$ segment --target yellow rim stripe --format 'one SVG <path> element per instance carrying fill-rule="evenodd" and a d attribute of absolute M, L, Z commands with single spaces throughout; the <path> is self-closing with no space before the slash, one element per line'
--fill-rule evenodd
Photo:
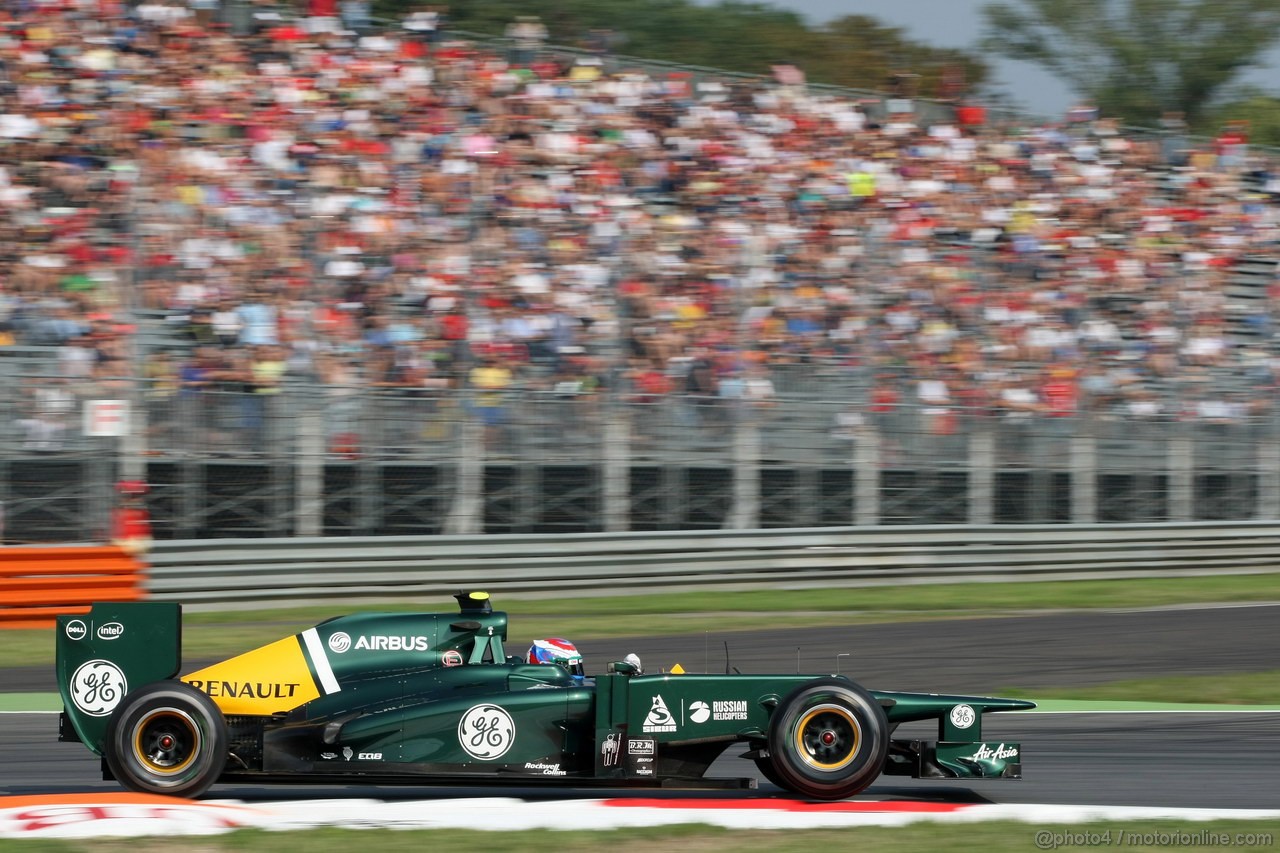
<path fill-rule="evenodd" d="M 795 731 L 795 741 L 797 752 L 805 761 L 816 769 L 827 771 L 838 770 L 848 765 L 858 753 L 861 739 L 860 728 L 856 720 L 846 709 L 830 705 L 824 705 L 812 709 L 802 717 Z M 834 713 L 844 718 L 854 734 L 854 741 L 845 758 L 835 763 L 821 762 L 811 755 L 804 741 L 805 730 L 809 723 L 817 716 L 826 713 Z"/>
<path fill-rule="evenodd" d="M 135 755 L 139 761 L 152 771 L 159 774 L 172 775 L 182 772 L 193 762 L 198 754 L 202 741 L 199 731 L 189 718 L 171 710 L 165 709 L 148 716 L 135 727 L 134 746 Z M 158 765 L 151 760 L 142 744 L 143 734 L 147 727 L 159 719 L 168 717 L 179 720 L 187 732 L 192 744 L 186 759 L 177 765 L 169 766 Z"/>

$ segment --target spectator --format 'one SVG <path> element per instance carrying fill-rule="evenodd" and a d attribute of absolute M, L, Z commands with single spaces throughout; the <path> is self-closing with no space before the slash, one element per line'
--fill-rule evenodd
<path fill-rule="evenodd" d="M 208 331 L 201 329 L 200 337 L 204 343 L 211 343 L 207 333 L 211 331 L 214 339 L 223 347 L 230 347 L 239 343 L 245 324 L 242 313 L 232 300 L 223 300 L 219 305 L 208 317 Z"/>
<path fill-rule="evenodd" d="M 476 412 L 484 426 L 486 447 L 493 449 L 500 449 L 505 434 L 504 430 L 508 420 L 507 402 L 504 395 L 512 387 L 514 376 L 510 368 L 502 362 L 497 352 L 488 349 L 480 355 L 480 363 L 471 369 L 468 380 L 471 387 L 475 389 L 473 403 Z"/>
<path fill-rule="evenodd" d="M 371 26 L 370 16 L 371 12 L 370 5 L 366 0 L 341 0 L 340 7 L 342 23 L 345 28 L 359 34 L 364 34 Z"/>
<path fill-rule="evenodd" d="M 23 435 L 23 448 L 43 452 L 62 451 L 72 412 L 75 412 L 75 398 L 67 387 L 65 379 L 50 379 L 38 383 L 32 382 L 24 385 L 24 398 L 17 424 Z"/>
<path fill-rule="evenodd" d="M 421 40 L 424 45 L 434 46 L 437 42 L 442 23 L 442 14 L 439 8 L 429 6 L 427 9 L 415 11 L 406 17 L 402 24 L 403 28 Z"/>
<path fill-rule="evenodd" d="M 719 419 L 716 401 L 719 393 L 719 384 L 709 350 L 702 348 L 694 350 L 685 370 L 684 381 L 684 410 L 686 423 L 690 426 L 703 427 L 716 424 Z"/>
<path fill-rule="evenodd" d="M 207 28 L 216 23 L 220 23 L 220 0 L 189 0 L 189 5 L 197 25 L 203 28 Z"/>
<path fill-rule="evenodd" d="M 505 34 L 511 45 L 510 61 L 513 66 L 525 68 L 532 66 L 538 57 L 538 53 L 548 36 L 547 28 L 537 16 L 519 16 L 507 26 Z"/>
<path fill-rule="evenodd" d="M 1038 394 L 1044 405 L 1044 413 L 1050 417 L 1059 418 L 1075 416 L 1078 409 L 1078 390 L 1073 369 L 1062 364 L 1050 368 Z"/>
<path fill-rule="evenodd" d="M 285 348 L 279 345 L 271 346 L 265 345 L 253 348 L 248 380 L 250 395 L 246 400 L 250 408 L 248 425 L 251 435 L 251 448 L 266 450 L 271 445 L 265 431 L 268 418 L 275 410 L 288 367 Z"/>
<path fill-rule="evenodd" d="M 1163 167 L 1162 136 L 1142 138 L 1082 107 L 1060 124 L 1021 127 L 924 121 L 912 113 L 872 122 L 859 102 L 781 80 L 705 87 L 631 72 L 578 74 L 537 61 L 548 34 L 536 17 L 512 22 L 509 61 L 473 45 L 439 41 L 430 52 L 405 47 L 404 34 L 433 32 L 429 11 L 380 37 L 347 40 L 323 22 L 339 14 L 362 30 L 367 12 L 317 0 L 300 28 L 259 2 L 255 32 L 242 38 L 194 26 L 215 0 L 143 4 L 103 44 L 101 21 L 49 7 L 41 12 L 60 42 L 32 63 L 34 39 L 0 45 L 13 93 L 0 124 L 9 154 L 0 162 L 1 334 L 15 345 L 66 347 L 65 371 L 78 376 L 109 353 L 146 365 L 145 337 L 81 345 L 100 316 L 115 328 L 132 308 L 168 315 L 202 357 L 242 365 L 241 395 L 257 362 L 243 348 L 287 346 L 288 373 L 309 371 L 359 384 L 385 381 L 399 395 L 428 376 L 487 391 L 461 371 L 473 346 L 491 347 L 501 389 L 577 380 L 576 354 L 594 359 L 624 344 L 651 401 L 676 394 L 696 403 L 680 411 L 700 422 L 752 378 L 726 370 L 720 354 L 738 349 L 761 354 L 760 372 L 821 364 L 848 377 L 875 377 L 859 401 L 879 415 L 901 410 L 902 397 L 935 410 L 994 409 L 1038 418 L 1082 409 L 1122 414 L 1159 408 L 1209 418 L 1183 380 L 1197 370 L 1252 387 L 1267 382 L 1244 340 L 1273 344 L 1270 300 L 1245 300 L 1229 289 L 1230 267 L 1240 258 L 1273 252 L 1280 233 L 1274 162 L 1231 135 L 1186 151 L 1176 172 Z M 193 374 L 185 365 L 179 400 L 208 391 Z"/>
<path fill-rule="evenodd" d="M 175 437 L 177 413 L 177 399 L 181 384 L 180 372 L 171 355 L 166 349 L 157 349 L 148 354 L 144 363 L 142 373 L 143 388 L 142 393 L 146 408 L 148 445 L 169 450 Z"/>

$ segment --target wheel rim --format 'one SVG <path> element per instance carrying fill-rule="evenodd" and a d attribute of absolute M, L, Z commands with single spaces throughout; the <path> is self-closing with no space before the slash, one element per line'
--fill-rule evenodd
<path fill-rule="evenodd" d="M 795 742 L 797 757 L 811 768 L 824 772 L 838 771 L 849 765 L 858 753 L 862 738 L 861 724 L 850 710 L 842 706 L 833 704 L 823 704 L 810 709 L 801 717 L 795 729 Z"/>
<path fill-rule="evenodd" d="M 134 754 L 140 764 L 149 772 L 158 776 L 174 776 L 181 773 L 189 767 L 200 753 L 203 742 L 201 730 L 189 713 L 175 708 L 159 708 L 150 711 L 137 722 L 134 729 Z"/>

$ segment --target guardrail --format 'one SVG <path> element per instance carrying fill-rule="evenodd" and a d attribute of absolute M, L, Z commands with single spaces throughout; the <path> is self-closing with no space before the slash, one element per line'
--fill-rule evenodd
<path fill-rule="evenodd" d="M 146 579 L 143 565 L 123 548 L 112 546 L 74 546 L 70 547 L 26 547 L 0 548 L 0 628 L 42 628 L 54 626 L 57 615 L 88 612 L 90 602 L 98 601 L 136 601 L 144 596 Z"/>
<path fill-rule="evenodd" d="M 545 596 L 568 594 L 609 595 L 701 588 L 790 588 L 969 582 L 1121 578 L 1261 573 L 1280 570 L 1280 522 L 1082 526 L 922 526 L 735 531 L 528 536 L 518 535 L 195 541 L 159 543 L 150 554 L 149 593 L 153 599 L 181 601 L 192 609 L 220 609 L 291 602 L 429 600 L 467 588 Z"/>

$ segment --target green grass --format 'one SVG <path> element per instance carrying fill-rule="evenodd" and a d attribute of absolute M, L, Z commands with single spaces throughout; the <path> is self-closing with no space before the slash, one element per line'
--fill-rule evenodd
<path fill-rule="evenodd" d="M 697 590 L 641 596 L 558 598 L 497 597 L 496 605 L 512 614 L 512 637 L 567 635 L 579 640 L 688 633 L 721 632 L 805 626 L 810 627 L 910 620 L 968 618 L 1051 610 L 1129 608 L 1200 603 L 1280 600 L 1280 573 L 1267 574 L 1147 579 L 910 585 L 828 589 L 787 589 L 748 591 Z M 186 613 L 184 617 L 184 654 L 187 659 L 217 658 L 244 651 L 352 610 L 416 611 L 450 611 L 454 602 L 444 598 L 373 605 L 336 603 L 322 606 Z M 0 667 L 53 664 L 53 630 L 0 631 Z"/>
<path fill-rule="evenodd" d="M 524 853 L 593 853 L 606 848 L 612 853 L 654 853 L 669 850 L 696 853 L 727 851 L 746 853 L 809 853 L 815 849 L 922 851 L 933 853 L 980 850 L 986 853 L 1019 853 L 1039 849 L 1079 850 L 1103 847 L 1122 848 L 1127 851 L 1253 849 L 1272 849 L 1280 835 L 1280 820 L 1196 822 L 1170 821 L 1099 822 L 1075 825 L 987 822 L 945 826 L 923 823 L 895 828 L 873 827 L 833 830 L 728 830 L 702 826 L 671 826 L 600 831 L 557 831 L 493 832 L 442 830 L 415 831 L 326 829 L 277 833 L 254 830 L 205 837 L 0 841 L 0 851 L 19 853 L 167 853 L 176 846 L 201 853 L 268 853 L 299 849 L 314 853 L 346 853 L 353 849 L 377 850 L 381 853 L 419 853 L 424 850 L 497 850 Z M 1188 843 L 1197 840 L 1213 842 L 1225 836 L 1225 843 Z M 1151 835 L 1153 844 L 1143 844 L 1143 835 Z M 1084 844 L 1065 844 L 1071 838 Z"/>
<path fill-rule="evenodd" d="M 1033 696 L 1038 699 L 1104 700 L 1183 703 L 1207 703 L 1253 705 L 1280 705 L 1280 669 L 1255 673 L 1227 673 L 1204 676 L 1155 677 L 1111 682 L 1099 685 L 1052 689 L 1000 688 L 995 694 Z"/>

